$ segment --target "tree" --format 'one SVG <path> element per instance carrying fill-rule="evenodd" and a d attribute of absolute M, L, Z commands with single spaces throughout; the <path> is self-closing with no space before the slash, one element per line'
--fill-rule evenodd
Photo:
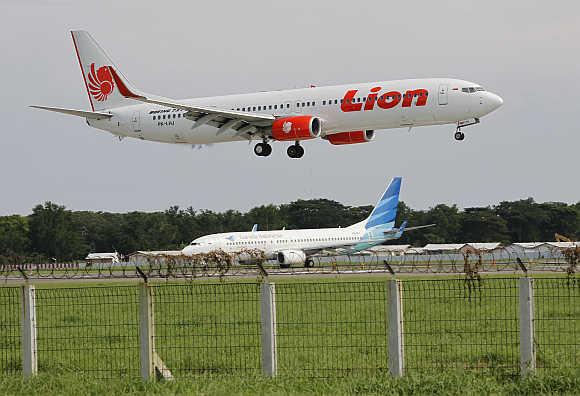
<path fill-rule="evenodd" d="M 506 220 L 509 231 L 510 240 L 514 242 L 529 241 L 541 241 L 543 232 L 541 224 L 546 224 L 549 220 L 548 214 L 544 212 L 540 206 L 536 204 L 532 198 L 527 198 L 529 199 L 510 202 L 502 202 L 495 208 L 495 212 L 505 220 Z"/>
<path fill-rule="evenodd" d="M 47 201 L 44 205 L 37 205 L 30 216 L 29 227 L 29 234 L 32 251 L 38 253 L 46 255 L 49 258 L 53 257 L 59 260 L 70 260 L 83 258 L 89 250 L 89 247 L 84 243 L 80 225 L 75 223 L 72 215 L 70 211 L 65 210 L 65 207 Z"/>
<path fill-rule="evenodd" d="M 28 236 L 29 230 L 29 223 L 27 217 L 16 215 L 11 215 L 13 216 L 0 217 L 0 252 L 12 254 L 25 254 L 29 251 L 30 245 L 30 241 Z"/>
<path fill-rule="evenodd" d="M 335 201 L 324 199 L 316 199 L 312 200 L 298 200 L 286 205 L 282 205 L 281 209 L 288 222 L 287 227 L 293 229 L 334 227 L 350 225 L 344 222 L 345 206 Z"/>
<path fill-rule="evenodd" d="M 487 207 L 485 208 L 466 208 L 463 217 L 461 232 L 462 242 L 509 242 L 509 234 L 506 220 L 499 216 L 493 209 Z"/>

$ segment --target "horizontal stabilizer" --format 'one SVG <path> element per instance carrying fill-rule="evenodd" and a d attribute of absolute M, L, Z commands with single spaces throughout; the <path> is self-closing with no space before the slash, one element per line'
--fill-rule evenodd
<path fill-rule="evenodd" d="M 406 231 L 410 231 L 420 229 L 436 226 L 436 224 L 427 224 L 429 225 L 424 225 L 412 227 L 408 227 L 404 230 Z"/>
<path fill-rule="evenodd" d="M 401 235 L 404 231 L 406 232 L 414 230 L 422 229 L 430 227 L 436 226 L 436 224 L 431 224 L 412 227 L 406 227 L 407 221 L 405 221 L 399 228 L 395 228 L 388 230 L 384 231 L 384 235 L 396 234 L 400 233 Z"/>
<path fill-rule="evenodd" d="M 112 114 L 105 113 L 101 112 L 87 111 L 54 107 L 36 106 L 33 105 L 32 108 L 42 109 L 55 112 L 87 118 L 92 119 L 99 120 L 111 118 Z"/>

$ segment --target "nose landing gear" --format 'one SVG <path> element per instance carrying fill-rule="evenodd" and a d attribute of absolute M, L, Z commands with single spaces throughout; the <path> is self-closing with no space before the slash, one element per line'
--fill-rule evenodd
<path fill-rule="evenodd" d="M 463 132 L 461 132 L 461 128 L 473 125 L 480 123 L 480 119 L 478 118 L 471 118 L 473 119 L 468 119 L 460 121 L 457 122 L 457 126 L 456 131 L 454 135 L 455 140 L 460 141 L 464 140 L 465 136 Z"/>
<path fill-rule="evenodd" d="M 291 158 L 299 158 L 303 157 L 304 153 L 304 150 L 302 146 L 300 146 L 299 141 L 296 141 L 294 145 L 288 147 L 287 152 L 288 156 Z"/>

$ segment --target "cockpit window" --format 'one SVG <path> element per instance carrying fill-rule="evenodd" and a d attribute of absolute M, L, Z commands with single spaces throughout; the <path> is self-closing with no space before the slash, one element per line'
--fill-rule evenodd
<path fill-rule="evenodd" d="M 190 245 L 191 246 L 199 245 L 199 243 L 195 242 L 191 242 Z"/>
<path fill-rule="evenodd" d="M 462 92 L 467 93 L 472 93 L 480 91 L 484 91 L 486 90 L 482 87 L 476 86 L 478 87 L 466 87 L 462 88 Z"/>

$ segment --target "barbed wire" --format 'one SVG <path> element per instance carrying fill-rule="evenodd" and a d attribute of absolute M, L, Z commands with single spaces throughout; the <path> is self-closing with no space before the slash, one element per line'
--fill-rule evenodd
<path fill-rule="evenodd" d="M 127 279 L 140 277 L 139 269 L 147 278 L 158 278 L 193 279 L 204 277 L 249 276 L 325 274 L 386 273 L 401 274 L 462 274 L 471 279 L 477 279 L 480 273 L 535 272 L 559 272 L 573 275 L 577 270 L 580 254 L 580 247 L 563 249 L 559 248 L 547 248 L 543 250 L 533 250 L 519 249 L 509 246 L 490 250 L 479 250 L 471 247 L 458 251 L 423 251 L 411 249 L 401 252 L 390 250 L 369 251 L 351 255 L 340 255 L 320 254 L 311 256 L 312 264 L 307 266 L 303 265 L 285 266 L 266 257 L 263 251 L 256 249 L 244 249 L 234 252 L 216 251 L 191 255 L 184 255 L 179 252 L 140 252 L 121 262 L 81 261 L 66 263 L 26 263 L 0 264 L 0 280 L 32 279 Z"/>

